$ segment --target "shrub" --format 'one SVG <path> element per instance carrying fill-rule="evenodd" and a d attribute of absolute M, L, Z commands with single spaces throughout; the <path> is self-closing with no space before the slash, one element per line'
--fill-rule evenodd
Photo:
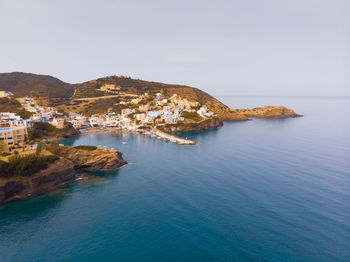
<path fill-rule="evenodd" d="M 35 155 L 36 153 L 37 157 L 40 153 L 42 149 L 42 143 L 39 143 L 37 146 Z"/>
<path fill-rule="evenodd" d="M 0 161 L 0 177 L 5 177 L 22 176 L 27 177 L 32 175 L 38 172 L 43 169 L 46 169 L 50 163 L 52 163 L 59 159 L 58 157 L 53 155 L 40 157 L 34 154 L 22 156 L 16 156 L 10 157 L 8 162 Z"/>
<path fill-rule="evenodd" d="M 0 156 L 7 156 L 11 155 L 11 153 L 5 152 L 4 152 L 0 154 L 2 155 Z"/>
<path fill-rule="evenodd" d="M 189 119 L 197 122 L 202 120 L 202 118 L 198 113 L 194 112 L 183 111 L 181 115 L 183 117 L 186 119 Z"/>
<path fill-rule="evenodd" d="M 29 132 L 29 136 L 30 140 L 40 139 L 41 138 L 47 136 L 51 133 L 55 131 L 56 129 L 54 126 L 46 122 L 40 122 L 34 124 L 32 129 Z"/>
<path fill-rule="evenodd" d="M 11 99 L 7 98 L 0 98 L 0 112 L 13 112 L 20 116 L 24 119 L 27 119 L 31 117 L 32 113 L 25 110 L 19 102 L 14 98 Z"/>
<path fill-rule="evenodd" d="M 82 145 L 78 146 L 76 146 L 73 148 L 79 149 L 91 151 L 96 150 L 97 148 L 96 146 Z"/>

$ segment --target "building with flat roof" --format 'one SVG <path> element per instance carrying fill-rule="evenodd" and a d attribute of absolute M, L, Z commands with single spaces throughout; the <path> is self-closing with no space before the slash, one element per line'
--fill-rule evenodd
<path fill-rule="evenodd" d="M 23 126 L 18 126 L 20 127 L 10 127 L 0 128 L 0 143 L 4 146 L 3 149 L 5 151 L 11 151 L 11 147 L 18 145 L 24 144 L 28 135 L 27 127 Z"/>

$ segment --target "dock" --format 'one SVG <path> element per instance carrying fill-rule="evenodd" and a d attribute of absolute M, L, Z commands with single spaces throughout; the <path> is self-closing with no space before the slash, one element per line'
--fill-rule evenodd
<path fill-rule="evenodd" d="M 195 145 L 196 143 L 196 142 L 191 140 L 185 139 L 180 138 L 170 134 L 161 131 L 158 129 L 154 128 L 149 132 L 159 138 L 162 138 L 174 143 L 176 143 L 180 145 Z"/>

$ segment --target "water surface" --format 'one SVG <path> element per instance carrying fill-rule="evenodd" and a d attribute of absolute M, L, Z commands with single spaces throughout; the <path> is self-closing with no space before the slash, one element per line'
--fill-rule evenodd
<path fill-rule="evenodd" d="M 222 101 L 233 107 L 251 107 L 267 105 L 286 105 L 306 117 L 280 120 L 257 120 L 242 122 L 225 122 L 224 127 L 202 133 L 185 133 L 180 135 L 197 141 L 197 146 L 181 146 L 141 135 L 104 133 L 88 135 L 64 140 L 65 145 L 87 144 L 113 147 L 123 152 L 125 159 L 131 164 L 119 170 L 111 172 L 95 172 L 89 181 L 72 183 L 58 190 L 29 198 L 0 205 L 0 261 L 263 261 L 350 261 L 350 98 L 223 97 Z"/>

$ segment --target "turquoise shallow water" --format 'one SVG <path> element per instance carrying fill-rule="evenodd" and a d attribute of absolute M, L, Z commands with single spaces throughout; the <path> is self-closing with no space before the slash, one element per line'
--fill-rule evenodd
<path fill-rule="evenodd" d="M 306 117 L 281 120 L 256 120 L 244 122 L 226 122 L 223 128 L 202 133 L 188 133 L 180 135 L 197 141 L 197 146 L 181 146 L 144 136 L 108 134 L 95 134 L 64 140 L 65 145 L 87 144 L 114 147 L 122 152 L 130 164 L 116 172 L 94 172 L 92 181 L 72 183 L 58 190 L 23 200 L 0 205 L 0 261 L 201 261 L 350 261 L 350 98 L 223 97 L 222 101 L 233 107 L 272 105 L 284 104 Z"/>

